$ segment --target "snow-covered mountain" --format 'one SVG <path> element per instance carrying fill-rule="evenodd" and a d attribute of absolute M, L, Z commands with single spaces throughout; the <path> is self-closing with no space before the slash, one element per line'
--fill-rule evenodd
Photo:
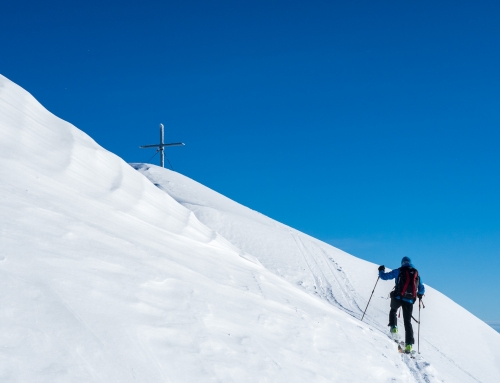
<path fill-rule="evenodd" d="M 182 175 L 150 165 L 134 164 L 135 169 L 101 147 L 80 130 L 49 113 L 30 94 L 0 75 L 0 359 L 0 382 L 419 382 L 499 382 L 500 372 L 500 334 L 429 286 L 422 315 L 421 356 L 415 360 L 398 354 L 396 346 L 386 335 L 389 283 L 380 281 L 364 322 L 358 321 L 376 279 L 376 266 L 354 257 L 236 203 Z"/>

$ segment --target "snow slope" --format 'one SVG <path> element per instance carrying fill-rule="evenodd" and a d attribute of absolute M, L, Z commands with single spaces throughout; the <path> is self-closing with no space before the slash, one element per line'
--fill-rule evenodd
<path fill-rule="evenodd" d="M 377 276 L 377 266 L 353 256 L 249 209 L 178 173 L 149 164 L 131 164 L 139 171 L 146 176 L 159 188 L 193 211 L 200 220 L 239 248 L 253 255 L 269 270 L 309 293 L 340 309 L 356 318 L 361 318 Z M 421 350 L 424 358 L 417 363 L 408 362 L 408 367 L 418 381 L 429 381 L 434 374 L 444 381 L 457 382 L 500 382 L 500 336 L 492 328 L 434 289 L 426 285 L 427 291 L 424 301 L 428 308 L 421 310 L 422 323 Z M 380 281 L 364 321 L 383 333 L 387 331 L 389 305 L 388 294 L 394 282 Z M 414 308 L 414 317 L 418 316 L 418 304 Z"/>
<path fill-rule="evenodd" d="M 0 339 L 0 382 L 17 382 L 379 382 L 497 381 L 499 334 L 487 332 L 475 318 L 436 292 L 428 297 L 430 307 L 434 299 L 449 303 L 448 309 L 458 313 L 457 321 L 478 334 L 477 340 L 468 342 L 469 351 L 440 348 L 450 337 L 432 343 L 436 349 L 417 362 L 401 358 L 394 345 L 381 330 L 382 303 L 378 301 L 365 324 L 355 318 L 367 295 L 365 277 L 372 276 L 372 266 L 238 205 L 180 175 L 159 168 L 162 185 L 174 181 L 187 186 L 185 196 L 171 196 L 126 163 L 102 148 L 80 130 L 49 113 L 30 94 L 0 75 Z M 275 232 L 260 233 L 267 224 L 288 232 L 305 261 L 287 259 L 278 244 L 265 255 L 265 243 L 272 245 Z M 239 233 L 231 225 L 247 224 L 248 233 Z M 442 313 L 431 319 L 432 311 L 428 309 L 429 321 L 440 320 Z M 306 262 L 312 263 L 304 271 L 299 268 Z M 222 223 L 216 227 L 217 213 Z M 206 196 L 205 202 L 194 208 Z"/>

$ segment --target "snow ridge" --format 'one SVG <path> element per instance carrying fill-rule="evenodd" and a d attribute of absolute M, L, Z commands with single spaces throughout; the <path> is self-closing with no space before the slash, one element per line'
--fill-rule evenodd
<path fill-rule="evenodd" d="M 432 288 L 426 305 L 440 308 L 460 321 L 460 326 L 428 308 L 423 345 L 425 359 L 405 360 L 385 333 L 387 302 L 384 296 L 390 286 L 380 286 L 364 324 L 357 319 L 371 289 L 374 266 L 238 204 L 177 173 L 149 165 L 136 165 L 137 171 L 70 124 L 49 113 L 31 95 L 4 77 L 0 77 L 0 306 L 0 381 L 5 382 L 252 382 L 474 382 L 493 383 L 499 375 L 499 334 Z M 463 326 L 475 334 L 475 343 L 464 335 L 469 354 L 452 342 L 450 335 L 458 334 Z M 438 331 L 445 323 L 450 334 Z"/>
<path fill-rule="evenodd" d="M 377 266 L 352 256 L 327 244 L 242 206 L 180 174 L 148 164 L 131 164 L 139 171 L 179 202 L 194 212 L 201 222 L 219 233 L 240 249 L 251 254 L 269 270 L 307 292 L 340 309 L 357 319 L 361 318 L 377 276 Z M 493 382 L 500 376 L 498 347 L 500 339 L 494 331 L 481 321 L 428 285 L 425 300 L 427 308 L 421 312 L 422 320 L 421 349 L 423 353 L 417 359 L 401 358 L 416 382 L 454 381 L 467 382 Z M 364 321 L 382 334 L 386 334 L 389 308 L 388 294 L 394 284 L 380 280 Z M 418 306 L 415 306 L 414 317 L 418 312 Z"/>

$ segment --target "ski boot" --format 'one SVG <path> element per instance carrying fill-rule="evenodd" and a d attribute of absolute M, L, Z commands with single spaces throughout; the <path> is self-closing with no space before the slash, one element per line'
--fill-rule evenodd
<path fill-rule="evenodd" d="M 397 326 L 394 326 L 390 328 L 390 335 L 393 340 L 397 342 L 399 341 L 399 337 L 398 330 Z"/>
<path fill-rule="evenodd" d="M 412 344 L 407 344 L 405 347 L 404 352 L 407 354 L 412 354 Z"/>

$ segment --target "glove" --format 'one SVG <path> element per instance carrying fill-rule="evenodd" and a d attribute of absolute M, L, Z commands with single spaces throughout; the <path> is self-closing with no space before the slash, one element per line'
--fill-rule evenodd
<path fill-rule="evenodd" d="M 385 271 L 385 267 L 386 266 L 382 265 L 380 266 L 379 266 L 378 270 L 381 271 Z"/>
<path fill-rule="evenodd" d="M 421 300 L 423 296 L 422 294 L 417 294 L 418 299 Z"/>

